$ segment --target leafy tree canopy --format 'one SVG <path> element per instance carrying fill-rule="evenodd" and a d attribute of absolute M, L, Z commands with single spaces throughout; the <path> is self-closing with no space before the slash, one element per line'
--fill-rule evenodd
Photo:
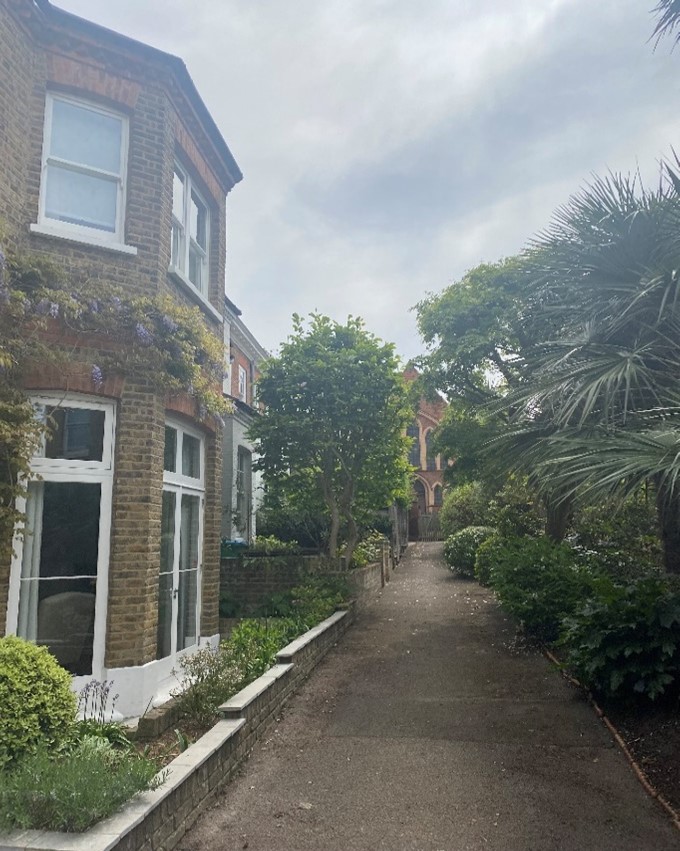
<path fill-rule="evenodd" d="M 282 346 L 280 355 L 265 362 L 258 385 L 263 411 L 250 430 L 260 457 L 258 464 L 264 475 L 266 487 L 282 489 L 293 502 L 301 487 L 314 489 L 316 499 L 324 504 L 330 517 L 329 555 L 336 556 L 341 532 L 346 538 L 345 554 L 349 560 L 357 543 L 362 512 L 383 508 L 395 499 L 407 500 L 409 485 L 405 428 L 411 417 L 399 364 L 393 348 L 366 331 L 362 319 L 350 316 L 344 325 L 318 314 L 311 315 L 307 324 L 295 314 L 293 333 Z"/>

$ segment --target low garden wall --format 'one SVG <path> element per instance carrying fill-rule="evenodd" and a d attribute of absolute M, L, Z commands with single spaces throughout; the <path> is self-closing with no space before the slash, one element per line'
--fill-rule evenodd
<path fill-rule="evenodd" d="M 387 547 L 381 561 L 364 567 L 347 569 L 343 559 L 333 559 L 317 556 L 286 555 L 263 557 L 252 557 L 242 556 L 222 559 L 220 577 L 220 594 L 235 603 L 239 616 L 249 616 L 271 596 L 288 592 L 308 577 L 316 575 L 333 576 L 342 576 L 348 583 L 350 594 L 360 608 L 365 605 L 389 580 L 393 567 L 393 561 Z"/>
<path fill-rule="evenodd" d="M 292 642 L 277 654 L 277 663 L 267 672 L 231 698 L 218 709 L 222 719 L 207 733 L 169 764 L 165 783 L 156 790 L 138 795 L 120 812 L 82 834 L 55 833 L 42 831 L 18 831 L 0 836 L 0 850 L 5 851 L 107 851 L 169 851 L 176 847 L 202 811 L 211 804 L 219 789 L 228 782 L 285 701 L 298 687 L 320 660 L 351 625 L 354 609 L 337 612 Z"/>

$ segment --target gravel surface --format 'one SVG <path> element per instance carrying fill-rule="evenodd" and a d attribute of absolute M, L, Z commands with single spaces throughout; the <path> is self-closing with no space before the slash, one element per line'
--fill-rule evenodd
<path fill-rule="evenodd" d="M 646 796 L 617 747 L 578 691 L 569 687 L 541 655 L 515 645 L 513 626 L 503 617 L 489 592 L 474 583 L 454 579 L 443 566 L 440 544 L 412 545 L 389 585 L 290 701 L 237 777 L 182 842 L 183 851 L 247 849 L 254 851 L 343 851 L 385 849 L 392 851 L 426 851 L 590 849 L 594 851 L 663 851 L 680 848 L 680 835 L 657 805 Z"/>

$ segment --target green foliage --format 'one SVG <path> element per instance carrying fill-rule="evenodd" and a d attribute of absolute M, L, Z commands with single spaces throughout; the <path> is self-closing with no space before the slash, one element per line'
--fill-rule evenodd
<path fill-rule="evenodd" d="M 160 393 L 186 392 L 196 399 L 201 417 L 212 415 L 218 417 L 229 409 L 221 391 L 224 368 L 223 339 L 209 331 L 199 308 L 184 306 L 166 295 L 132 297 L 102 280 L 83 284 L 68 278 L 53 264 L 31 255 L 5 254 L 0 247 L 0 562 L 6 562 L 11 552 L 11 531 L 22 518 L 16 509 L 16 499 L 23 496 L 30 473 L 30 460 L 44 434 L 44 427 L 37 422 L 33 408 L 20 388 L 24 371 L 52 364 L 66 376 L 88 377 L 95 392 L 109 374 L 133 374 L 147 379 Z"/>
<path fill-rule="evenodd" d="M 75 739 L 93 738 L 100 738 L 119 748 L 131 748 L 132 746 L 125 727 L 122 723 L 111 720 L 114 713 L 119 694 L 112 694 L 113 682 L 108 680 L 100 681 L 92 679 L 78 694 L 77 709 L 79 719 L 76 723 L 75 730 Z"/>
<path fill-rule="evenodd" d="M 86 737 L 77 743 L 72 751 L 55 756 L 44 743 L 35 753 L 24 756 L 12 770 L 0 772 L 0 829 L 39 829 L 80 832 L 114 813 L 135 794 L 141 791 L 155 788 L 163 782 L 163 777 L 157 775 L 154 763 L 133 753 L 114 750 L 109 743 L 98 737 Z"/>
<path fill-rule="evenodd" d="M 406 392 L 393 346 L 383 343 L 364 329 L 361 319 L 349 317 L 345 326 L 313 313 L 307 329 L 298 315 L 294 317 L 294 332 L 282 346 L 280 355 L 264 363 L 258 387 L 264 410 L 251 426 L 251 436 L 256 443 L 267 490 L 277 492 L 281 501 L 286 500 L 294 512 L 298 500 L 304 507 L 324 505 L 329 522 L 328 552 L 336 556 L 342 529 L 347 543 L 346 553 L 350 560 L 358 538 L 362 515 L 370 514 L 409 492 L 406 426 L 411 417 L 406 404 Z"/>
<path fill-rule="evenodd" d="M 504 539 L 502 544 L 495 543 L 493 553 L 485 554 L 494 560 L 490 567 L 491 583 L 504 609 L 519 621 L 528 633 L 541 640 L 554 641 L 558 636 L 563 618 L 571 614 L 590 596 L 597 580 L 591 570 L 580 561 L 578 555 L 569 545 L 562 543 L 557 544 L 544 537 L 538 538 L 516 538 Z"/>
<path fill-rule="evenodd" d="M 503 554 L 503 551 L 506 545 L 506 538 L 498 532 L 490 536 L 480 543 L 477 549 L 474 564 L 474 576 L 481 585 L 487 586 L 491 585 L 491 575 L 494 567 Z"/>
<path fill-rule="evenodd" d="M 503 485 L 494 496 L 489 505 L 489 522 L 498 529 L 499 533 L 505 537 L 522 536 L 526 535 L 535 537 L 541 534 L 545 525 L 546 513 L 543 503 L 537 496 L 535 489 L 531 488 L 525 477 L 514 474 L 509 476 Z"/>
<path fill-rule="evenodd" d="M 177 699 L 180 712 L 198 724 L 207 725 L 214 720 L 218 706 L 239 690 L 244 679 L 242 672 L 237 666 L 231 654 L 222 651 L 227 642 L 223 642 L 220 649 L 207 646 L 180 659 L 179 686 L 174 695 Z"/>
<path fill-rule="evenodd" d="M 285 541 L 278 538 L 274 535 L 257 535 L 254 539 L 251 546 L 252 550 L 260 551 L 266 554 L 294 554 L 300 552 L 300 547 L 295 540 Z"/>
<path fill-rule="evenodd" d="M 565 620 L 561 642 L 567 650 L 567 664 L 584 684 L 606 697 L 628 699 L 641 696 L 654 700 L 672 687 L 677 688 L 680 676 L 680 591 L 671 591 L 660 578 L 646 577 L 624 586 L 605 581 L 598 583 L 592 598 Z"/>
<path fill-rule="evenodd" d="M 286 594 L 272 595 L 261 608 L 266 617 L 242 620 L 232 631 L 229 637 L 216 649 L 209 646 L 181 659 L 180 685 L 175 695 L 182 713 L 198 723 L 206 724 L 213 720 L 218 706 L 274 664 L 277 652 L 299 635 L 319 623 L 345 604 L 348 597 L 347 582 L 342 578 L 320 576 L 309 578 Z"/>
<path fill-rule="evenodd" d="M 442 507 L 439 513 L 440 528 L 444 537 L 448 537 L 469 526 L 483 526 L 489 524 L 489 500 L 487 491 L 482 483 L 473 481 L 448 489 L 445 494 Z"/>
<path fill-rule="evenodd" d="M 76 699 L 71 690 L 71 676 L 57 662 L 47 649 L 13 636 L 0 637 L 0 769 L 34 751 L 41 745 L 57 750 L 67 743 L 72 733 L 76 710 Z"/>
<path fill-rule="evenodd" d="M 480 545 L 495 533 L 495 529 L 483 526 L 469 526 L 450 536 L 445 542 L 444 553 L 445 560 L 454 574 L 466 578 L 473 578 L 476 554 Z"/>
<path fill-rule="evenodd" d="M 375 530 L 371 530 L 361 538 L 354 552 L 352 560 L 352 566 L 357 568 L 364 567 L 369 564 L 381 561 L 382 557 L 383 548 L 388 539 L 382 533 Z"/>
<path fill-rule="evenodd" d="M 663 560 L 653 499 L 647 499 L 644 493 L 633 494 L 624 503 L 605 500 L 596 505 L 580 507 L 574 514 L 572 525 L 575 542 L 587 555 L 588 562 L 617 580 L 626 581 L 648 574 L 659 573 Z"/>

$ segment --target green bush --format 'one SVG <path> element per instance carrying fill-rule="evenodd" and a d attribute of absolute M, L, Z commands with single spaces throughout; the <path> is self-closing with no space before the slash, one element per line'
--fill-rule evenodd
<path fill-rule="evenodd" d="M 55 756 L 43 742 L 34 753 L 23 756 L 13 769 L 0 772 L 0 829 L 44 829 L 56 831 L 83 831 L 100 820 L 113 814 L 137 792 L 155 788 L 163 782 L 164 776 L 158 776 L 155 764 L 129 751 L 117 751 L 105 740 L 95 737 L 86 737 L 78 743 L 72 751 Z"/>
<path fill-rule="evenodd" d="M 474 567 L 474 575 L 480 584 L 488 587 L 491 583 L 491 572 L 498 559 L 505 545 L 505 538 L 497 533 L 485 539 L 479 546 L 476 553 Z"/>
<path fill-rule="evenodd" d="M 300 547 L 296 540 L 286 541 L 280 539 L 274 535 L 258 535 L 253 540 L 251 549 L 268 555 L 273 554 L 294 554 L 300 552 Z"/>
<path fill-rule="evenodd" d="M 346 606 L 349 595 L 349 591 L 346 579 L 342 577 L 319 576 L 308 578 L 305 583 L 292 589 L 291 594 L 291 616 L 297 619 L 300 625 L 300 632 L 306 631 L 331 615 L 338 609 Z"/>
<path fill-rule="evenodd" d="M 382 533 L 375 530 L 371 530 L 364 535 L 357 545 L 352 557 L 352 567 L 359 568 L 382 560 L 382 555 L 384 543 L 388 540 Z"/>
<path fill-rule="evenodd" d="M 46 649 L 13 636 L 8 636 L 0 639 L 0 769 L 28 753 L 32 752 L 41 744 L 57 750 L 67 742 L 72 734 L 76 711 L 76 698 L 71 689 L 71 676 Z"/>
<path fill-rule="evenodd" d="M 663 565 L 661 541 L 659 537 L 655 504 L 653 499 L 647 499 L 643 492 L 628 498 L 622 504 L 606 501 L 594 506 L 581 507 L 575 512 L 572 522 L 573 542 L 584 551 L 590 563 L 616 580 L 624 583 L 645 575 L 659 574 Z"/>
<path fill-rule="evenodd" d="M 179 689 L 173 694 L 177 699 L 180 713 L 200 725 L 208 725 L 214 720 L 218 706 L 225 701 L 240 688 L 243 677 L 242 673 L 235 663 L 231 655 L 218 648 L 207 646 L 194 653 L 181 658 L 179 664 L 181 671 Z"/>
<path fill-rule="evenodd" d="M 467 527 L 489 525 L 489 500 L 487 492 L 482 483 L 478 482 L 470 482 L 456 486 L 446 491 L 439 515 L 440 529 L 445 539 Z"/>
<path fill-rule="evenodd" d="M 584 684 L 605 697 L 627 699 L 640 695 L 653 700 L 680 682 L 680 591 L 670 591 L 667 584 L 655 577 L 646 577 L 625 586 L 617 585 L 609 580 L 598 582 L 594 596 L 572 615 L 565 619 L 561 642 L 567 650 L 567 664 Z"/>
<path fill-rule="evenodd" d="M 495 547 L 490 571 L 491 583 L 504 609 L 519 621 L 528 633 L 541 640 L 554 641 L 558 636 L 563 618 L 572 614 L 592 594 L 596 579 L 592 571 L 579 560 L 578 556 L 567 543 L 556 544 L 545 537 L 537 538 L 515 538 L 505 539 L 502 544 Z"/>
<path fill-rule="evenodd" d="M 483 526 L 470 526 L 452 535 L 446 540 L 444 550 L 444 557 L 452 572 L 461 577 L 470 578 L 474 577 L 475 560 L 479 546 L 490 537 L 495 534 L 495 529 Z"/>
<path fill-rule="evenodd" d="M 545 524 L 545 510 L 541 501 L 537 499 L 534 492 L 529 486 L 525 478 L 513 475 L 512 474 L 490 502 L 487 522 L 498 529 L 499 533 L 505 537 L 538 536 L 542 534 Z"/>

